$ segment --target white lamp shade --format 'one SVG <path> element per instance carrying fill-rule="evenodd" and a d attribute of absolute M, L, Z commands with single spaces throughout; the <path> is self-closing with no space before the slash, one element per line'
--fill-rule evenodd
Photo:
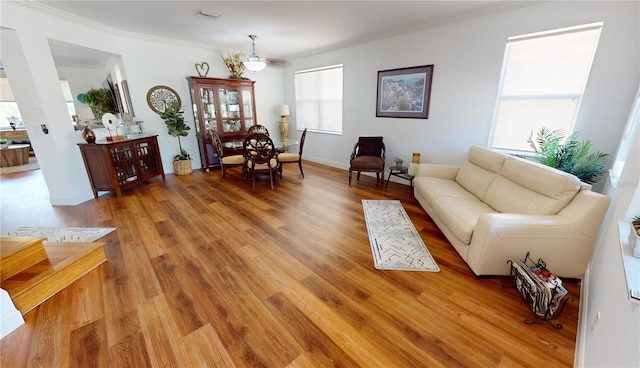
<path fill-rule="evenodd" d="M 276 114 L 279 116 L 286 116 L 290 115 L 290 110 L 288 105 L 284 104 L 282 105 L 278 105 L 276 108 Z"/>

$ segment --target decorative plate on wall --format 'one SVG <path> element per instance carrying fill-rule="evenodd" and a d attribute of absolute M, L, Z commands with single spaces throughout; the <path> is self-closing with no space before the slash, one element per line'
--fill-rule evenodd
<path fill-rule="evenodd" d="M 152 87 L 147 94 L 147 102 L 150 108 L 155 112 L 159 114 L 163 113 L 167 106 L 169 106 L 177 102 L 181 106 L 181 100 L 177 92 L 168 86 L 160 85 Z"/>

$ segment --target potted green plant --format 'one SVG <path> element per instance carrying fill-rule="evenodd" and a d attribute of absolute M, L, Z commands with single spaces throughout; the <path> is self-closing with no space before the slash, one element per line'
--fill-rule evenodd
<path fill-rule="evenodd" d="M 168 129 L 168 134 L 178 139 L 179 149 L 179 154 L 175 155 L 173 161 L 175 175 L 185 175 L 192 172 L 191 161 L 190 155 L 182 148 L 180 138 L 188 136 L 188 132 L 190 128 L 185 122 L 183 115 L 183 112 L 178 102 L 167 106 L 163 113 L 161 115 L 162 120 L 163 118 Z"/>
<path fill-rule="evenodd" d="M 566 138 L 562 130 L 558 130 L 552 131 L 543 126 L 537 133 L 535 140 L 532 132 L 528 139 L 528 143 L 535 153 L 537 161 L 545 165 L 550 166 L 574 175 L 582 181 L 586 183 L 592 184 L 601 179 L 605 172 L 605 166 L 607 154 L 599 151 L 595 153 L 588 153 L 591 149 L 592 144 L 590 140 L 580 142 L 578 139 L 579 132 L 575 132 Z"/>
<path fill-rule="evenodd" d="M 394 160 L 396 168 L 397 168 L 401 169 L 403 166 L 403 159 L 396 157 Z"/>
<path fill-rule="evenodd" d="M 7 149 L 10 142 L 8 139 L 4 138 L 0 138 L 0 149 Z"/>
<path fill-rule="evenodd" d="M 102 88 L 96 89 L 91 89 L 85 93 L 82 99 L 82 102 L 88 104 L 92 111 L 96 120 L 101 120 L 102 116 L 106 113 L 110 113 L 117 114 L 118 110 L 114 102 L 113 97 L 111 93 L 108 89 Z"/>

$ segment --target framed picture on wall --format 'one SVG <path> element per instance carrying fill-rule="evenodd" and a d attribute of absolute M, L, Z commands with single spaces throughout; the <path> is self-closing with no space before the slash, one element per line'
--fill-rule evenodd
<path fill-rule="evenodd" d="M 424 119 L 428 118 L 430 96 L 434 65 L 427 65 L 421 66 L 378 71 L 377 97 L 376 110 L 376 117 L 409 118 Z"/>

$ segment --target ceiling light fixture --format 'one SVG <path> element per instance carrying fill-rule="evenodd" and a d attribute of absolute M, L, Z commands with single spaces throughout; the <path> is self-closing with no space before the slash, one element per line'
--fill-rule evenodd
<path fill-rule="evenodd" d="M 199 16 L 213 19 L 214 21 L 222 16 L 219 14 L 214 14 L 205 12 L 200 9 L 194 14 L 197 16 Z"/>
<path fill-rule="evenodd" d="M 249 37 L 252 41 L 252 49 L 253 51 L 251 55 L 247 57 L 247 58 L 244 62 L 245 67 L 251 71 L 257 72 L 263 70 L 266 66 L 266 59 L 258 56 L 255 51 L 255 39 L 258 37 L 255 35 L 249 35 Z"/>

